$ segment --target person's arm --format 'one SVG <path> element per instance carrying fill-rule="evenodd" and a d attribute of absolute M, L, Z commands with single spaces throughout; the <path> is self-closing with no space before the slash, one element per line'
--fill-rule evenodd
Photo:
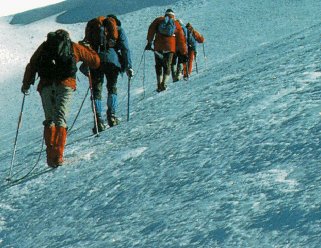
<path fill-rule="evenodd" d="M 121 54 L 124 60 L 124 64 L 125 70 L 131 69 L 132 67 L 131 52 L 130 52 L 128 39 L 125 32 L 123 28 L 122 27 L 119 31 L 119 41 L 118 39 L 120 50 L 121 50 Z"/>
<path fill-rule="evenodd" d="M 181 26 L 178 22 L 179 21 L 175 21 L 176 29 L 175 33 L 176 43 L 177 52 L 178 52 L 182 55 L 187 55 L 187 51 L 186 40 L 184 32 Z"/>
<path fill-rule="evenodd" d="M 98 54 L 91 48 L 87 46 L 82 45 L 75 43 L 73 43 L 73 46 L 74 54 L 76 62 L 82 61 L 83 62 L 89 67 L 92 69 L 96 69 L 99 68 L 100 64 L 100 59 Z"/>
<path fill-rule="evenodd" d="M 194 29 L 193 31 L 193 35 L 195 39 L 198 43 L 202 43 L 206 41 L 205 40 L 203 36 L 197 31 Z"/>
<path fill-rule="evenodd" d="M 145 48 L 145 50 L 152 50 L 152 46 L 151 48 L 154 39 L 157 32 L 157 30 L 159 23 L 164 17 L 159 17 L 157 18 L 150 24 L 147 35 L 147 44 Z"/>
<path fill-rule="evenodd" d="M 30 60 L 25 69 L 25 70 L 22 82 L 23 84 L 23 88 L 27 90 L 31 87 L 29 86 L 35 83 L 35 82 L 37 71 L 37 66 L 39 58 L 42 48 L 43 44 L 41 44 L 33 54 L 30 59 Z"/>

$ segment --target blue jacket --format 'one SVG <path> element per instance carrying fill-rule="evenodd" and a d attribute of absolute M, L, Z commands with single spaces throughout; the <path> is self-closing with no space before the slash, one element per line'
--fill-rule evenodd
<path fill-rule="evenodd" d="M 132 68 L 132 64 L 131 55 L 130 51 L 127 37 L 123 28 L 119 26 L 118 27 L 119 36 L 115 46 L 112 48 L 108 48 L 106 52 L 103 56 L 101 53 L 101 62 L 104 63 L 109 63 L 113 64 L 117 67 L 123 72 L 128 69 Z"/>
<path fill-rule="evenodd" d="M 120 62 L 122 66 L 122 71 L 132 68 L 132 66 L 131 53 L 129 48 L 128 39 L 123 28 L 119 26 L 118 27 L 119 37 L 117 42 L 115 48 L 118 52 L 120 55 Z"/>
<path fill-rule="evenodd" d="M 197 42 L 195 38 L 192 33 L 193 32 L 190 32 L 186 27 L 187 35 L 187 42 L 188 48 L 189 50 L 193 50 L 196 51 Z"/>

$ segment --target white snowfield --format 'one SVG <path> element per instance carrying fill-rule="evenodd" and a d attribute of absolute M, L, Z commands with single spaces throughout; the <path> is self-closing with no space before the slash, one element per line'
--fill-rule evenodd
<path fill-rule="evenodd" d="M 321 2 L 316 0 L 286 1 L 186 0 L 170 5 L 148 7 L 118 15 L 129 39 L 136 76 L 131 80 L 130 121 L 126 121 L 127 107 L 127 76 L 120 77 L 118 82 L 119 100 L 118 115 L 122 120 L 120 125 L 106 130 L 98 138 L 89 136 L 94 123 L 88 96 L 68 137 L 65 151 L 66 165 L 49 171 L 45 161 L 45 151 L 41 153 L 43 112 L 35 84 L 31 89 L 31 94 L 26 97 L 13 168 L 13 182 L 6 182 L 10 169 L 19 114 L 22 106 L 21 82 L 26 64 L 34 51 L 50 31 L 60 28 L 68 29 L 74 42 L 83 39 L 85 23 L 62 24 L 55 21 L 59 14 L 27 24 L 9 25 L 12 16 L 1 17 L 0 56 L 1 75 L 0 88 L 0 162 L 0 247 L 11 248 L 78 247 L 187 247 L 264 247 L 318 248 L 321 243 L 321 179 L 320 168 L 321 156 L 320 141 L 321 81 L 320 58 Z M 158 16 L 162 15 L 167 8 L 172 8 L 185 23 L 190 22 L 206 39 L 204 51 L 202 45 L 198 46 L 197 60 L 199 72 L 194 71 L 189 81 L 170 82 L 167 92 L 157 93 L 153 54 L 147 51 L 143 54 L 148 26 Z M 88 81 L 80 72 L 68 124 L 72 124 L 88 89 Z M 25 178 L 15 183 L 14 180 L 24 176 L 34 167 L 33 171 Z"/>

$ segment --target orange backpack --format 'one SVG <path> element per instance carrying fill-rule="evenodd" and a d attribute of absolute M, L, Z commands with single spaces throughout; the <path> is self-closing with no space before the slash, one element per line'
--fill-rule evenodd
<path fill-rule="evenodd" d="M 91 19 L 92 20 L 88 21 L 85 29 L 85 40 L 87 40 L 90 44 L 94 50 L 98 51 L 99 48 L 104 46 L 104 45 L 108 44 L 108 41 L 113 40 L 115 43 L 118 39 L 118 33 L 117 24 L 115 20 L 113 18 L 109 17 L 99 16 L 99 17 Z"/>

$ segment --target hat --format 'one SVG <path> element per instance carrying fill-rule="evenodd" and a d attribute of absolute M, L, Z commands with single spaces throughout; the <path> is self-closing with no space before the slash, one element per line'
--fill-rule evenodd
<path fill-rule="evenodd" d="M 171 9 L 167 9 L 165 13 L 165 15 L 171 15 L 175 16 L 175 14 L 173 10 Z"/>
<path fill-rule="evenodd" d="M 186 26 L 187 29 L 192 30 L 193 30 L 193 28 L 191 24 L 192 23 L 187 23 Z"/>
<path fill-rule="evenodd" d="M 111 17 L 115 19 L 118 19 L 116 15 L 112 14 L 108 14 L 107 17 Z"/>

